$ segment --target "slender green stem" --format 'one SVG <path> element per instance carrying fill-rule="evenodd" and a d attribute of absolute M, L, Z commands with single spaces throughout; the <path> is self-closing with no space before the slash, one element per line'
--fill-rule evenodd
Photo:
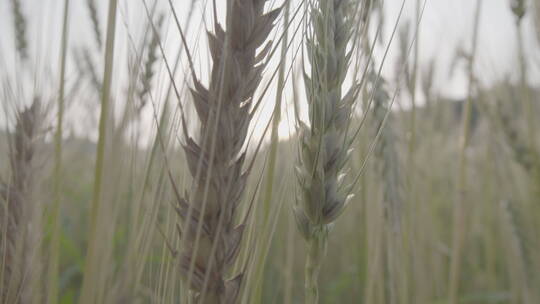
<path fill-rule="evenodd" d="M 414 58 L 412 75 L 410 91 L 411 97 L 411 115 L 410 128 L 409 151 L 409 160 L 410 164 L 414 169 L 414 157 L 416 142 L 416 104 L 417 100 L 416 91 L 418 75 L 419 41 L 420 23 L 421 1 L 417 0 L 416 3 L 415 28 L 414 43 Z"/>
<path fill-rule="evenodd" d="M 463 131 L 461 138 L 459 154 L 459 164 L 457 180 L 457 195 L 453 215 L 453 223 L 452 252 L 450 266 L 449 289 L 449 304 L 456 304 L 458 300 L 458 293 L 460 278 L 462 254 L 465 236 L 465 195 L 467 183 L 467 163 L 466 149 L 468 145 L 470 134 L 470 122 L 472 103 L 472 93 L 474 85 L 474 65 L 478 39 L 479 22 L 482 3 L 482 0 L 478 0 L 475 15 L 475 24 L 474 28 L 471 55 L 469 61 L 468 71 L 469 75 L 468 94 L 462 117 Z"/>
<path fill-rule="evenodd" d="M 326 254 L 327 240 L 327 235 L 323 232 L 315 233 L 315 234 L 308 242 L 308 250 L 305 268 L 305 304 L 315 304 L 319 303 L 319 292 L 318 279 L 323 260 Z"/>
<path fill-rule="evenodd" d="M 82 288 L 80 299 L 80 303 L 94 303 L 97 291 L 94 289 L 98 275 L 96 267 L 97 259 L 97 248 L 96 244 L 97 236 L 97 226 L 98 215 L 100 214 L 103 179 L 103 172 L 105 156 L 105 148 L 107 128 L 107 122 L 109 118 L 109 107 L 112 82 L 112 72 L 114 56 L 114 46 L 115 36 L 116 18 L 117 0 L 110 0 L 107 30 L 107 38 L 106 42 L 104 74 L 101 101 L 101 109 L 99 127 L 99 135 L 97 147 L 94 181 L 94 188 L 93 199 L 91 207 L 89 238 Z"/>
<path fill-rule="evenodd" d="M 266 183 L 263 204 L 263 223 L 262 227 L 263 231 L 267 231 L 270 218 L 275 177 L 274 179 L 279 139 L 279 125 L 281 121 L 281 103 L 283 98 L 283 94 L 285 82 L 285 77 L 286 57 L 288 46 L 289 5 L 290 1 L 285 5 L 283 37 L 281 48 L 281 60 L 278 75 L 278 85 L 274 110 L 272 121 L 271 139 L 268 163 L 266 174 Z M 261 237 L 259 246 L 256 248 L 261 248 L 260 261 L 257 265 L 255 271 L 255 278 L 254 303 L 262 303 L 262 278 L 264 271 L 268 250 L 271 242 L 265 237 Z"/>
<path fill-rule="evenodd" d="M 413 37 L 414 41 L 414 59 L 410 92 L 411 96 L 411 110 L 410 133 L 410 137 L 408 150 L 409 156 L 408 154 L 409 178 L 408 176 L 409 188 L 408 198 L 410 206 L 415 206 L 411 210 L 418 210 L 422 207 L 419 204 L 417 187 L 416 183 L 417 175 L 416 157 L 417 135 L 417 87 L 419 63 L 419 59 L 420 29 L 422 2 L 421 0 L 416 0 L 415 25 L 415 32 Z M 402 303 L 403 304 L 408 303 L 408 293 L 407 280 L 402 278 L 398 279 L 398 289 Z M 407 268 L 407 259 L 402 259 L 400 263 L 401 270 Z M 389 243 L 392 243 L 392 236 L 390 232 L 388 239 Z M 417 217 L 417 213 L 413 211 L 411 215 Z"/>
<path fill-rule="evenodd" d="M 292 304 L 293 285 L 294 271 L 294 262 L 295 250 L 294 233 L 295 225 L 293 216 L 289 214 L 287 224 L 287 239 L 285 249 L 286 250 L 285 257 L 285 267 L 286 271 L 284 288 L 283 301 L 284 304 Z"/>
<path fill-rule="evenodd" d="M 58 99 L 57 129 L 55 136 L 55 157 L 54 180 L 54 201 L 51 212 L 51 219 L 52 229 L 51 234 L 49 263 L 47 273 L 48 282 L 47 293 L 47 303 L 51 304 L 58 303 L 59 292 L 58 283 L 59 274 L 60 244 L 60 212 L 61 198 L 62 170 L 62 129 L 64 112 L 65 78 L 68 32 L 69 0 L 65 0 L 61 46 L 60 65 L 60 83 Z"/>
<path fill-rule="evenodd" d="M 526 55 L 524 49 L 522 19 L 518 19 L 516 26 L 518 45 L 519 58 L 520 76 L 520 87 L 522 99 L 524 103 L 523 110 L 526 118 L 527 128 L 528 144 L 529 148 L 533 153 L 536 149 L 536 135 L 535 110 L 531 98 L 528 85 L 527 72 L 528 74 L 527 68 Z"/>

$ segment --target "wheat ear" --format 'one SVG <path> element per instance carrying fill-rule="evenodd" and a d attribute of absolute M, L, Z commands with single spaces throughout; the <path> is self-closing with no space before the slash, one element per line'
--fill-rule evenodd
<path fill-rule="evenodd" d="M 228 274 L 236 260 L 245 226 L 242 224 L 235 226 L 238 208 L 245 189 L 249 170 L 244 169 L 246 154 L 244 147 L 247 137 L 249 124 L 253 115 L 253 95 L 261 80 L 264 67 L 263 61 L 267 56 L 271 46 L 270 41 L 258 52 L 267 38 L 279 13 L 279 9 L 264 13 L 265 0 L 227 0 L 226 30 L 216 21 L 213 33 L 208 33 L 209 45 L 213 63 L 209 87 L 203 86 L 193 74 L 194 84 L 191 91 L 200 127 L 199 135 L 193 138 L 187 134 L 183 146 L 190 172 L 194 180 L 191 192 L 183 197 L 178 196 L 178 212 L 183 224 L 180 232 L 183 242 L 180 258 L 181 272 L 193 294 L 194 303 L 223 304 L 237 304 L 243 273 L 236 274 L 234 278 L 228 280 Z"/>
<path fill-rule="evenodd" d="M 400 303 L 400 299 L 404 299 L 408 298 L 404 294 L 405 290 L 402 263 L 401 256 L 397 253 L 402 252 L 401 234 L 403 201 L 399 168 L 399 163 L 398 152 L 396 146 L 396 138 L 391 113 L 391 98 L 387 93 L 385 80 L 374 75 L 371 77 L 373 84 L 373 90 L 375 91 L 373 99 L 373 115 L 375 126 L 373 137 L 378 137 L 377 145 L 374 150 L 374 155 L 377 162 L 377 170 L 381 180 L 381 184 L 383 195 L 382 199 L 384 219 L 386 234 L 386 245 L 387 289 L 389 294 L 388 303 Z"/>
<path fill-rule="evenodd" d="M 2 284 L 0 297 L 1 303 L 30 303 L 39 292 L 35 288 L 36 280 L 32 277 L 38 275 L 36 271 L 38 267 L 33 258 L 39 247 L 37 243 L 39 238 L 37 221 L 38 207 L 32 197 L 34 182 L 32 173 L 40 110 L 40 103 L 36 99 L 31 106 L 17 113 L 17 121 L 13 135 L 10 155 L 11 177 L 9 183 L 0 183 L 0 197 L 1 201 L 0 218 L 4 230 L 1 235 L 0 257 L 2 258 Z"/>
<path fill-rule="evenodd" d="M 352 52 L 346 49 L 352 33 L 352 17 L 349 13 L 351 2 L 340 0 L 320 0 L 310 5 L 312 36 L 307 38 L 306 46 L 311 68 L 310 74 L 305 73 L 304 79 L 308 102 L 310 127 L 300 121 L 300 152 L 297 173 L 301 194 L 298 198 L 294 211 L 298 228 L 308 243 L 308 253 L 305 270 L 305 303 L 318 303 L 318 276 L 325 253 L 329 226 L 342 212 L 347 203 L 351 199 L 350 188 L 344 184 L 345 167 L 350 151 L 350 139 L 346 136 L 352 105 L 356 91 L 354 87 L 343 95 L 342 88 Z"/>
<path fill-rule="evenodd" d="M 14 24 L 16 44 L 16 48 L 22 60 L 28 59 L 28 44 L 26 35 L 27 27 L 26 23 L 26 19 L 23 13 L 22 6 L 20 0 L 11 0 L 12 9 L 12 13 L 14 17 Z"/>

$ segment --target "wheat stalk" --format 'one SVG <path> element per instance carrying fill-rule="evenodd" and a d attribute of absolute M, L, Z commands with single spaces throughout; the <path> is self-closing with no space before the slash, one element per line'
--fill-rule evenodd
<path fill-rule="evenodd" d="M 60 214 L 62 195 L 61 196 L 62 174 L 62 151 L 64 111 L 65 103 L 65 79 L 67 52 L 68 32 L 69 0 L 64 0 L 64 11 L 62 33 L 60 57 L 60 70 L 58 98 L 57 126 L 55 136 L 55 154 L 54 177 L 54 200 L 51 210 L 51 222 L 53 226 L 51 232 L 50 243 L 49 260 L 47 270 L 47 303 L 51 304 L 58 302 L 59 286 L 59 272 L 60 250 Z"/>
<path fill-rule="evenodd" d="M 512 208 L 513 207 L 509 201 L 501 200 L 499 204 L 500 221 L 501 223 L 500 227 L 502 236 L 508 241 L 504 249 L 507 253 L 507 259 L 509 267 L 509 271 L 513 287 L 517 290 L 515 302 L 521 302 L 525 304 L 534 303 L 534 293 L 532 293 L 529 286 L 531 281 L 528 274 L 529 268 L 529 262 L 523 240 L 523 236 L 521 235 L 518 223 L 519 223 L 517 216 Z"/>
<path fill-rule="evenodd" d="M 308 243 L 308 251 L 305 272 L 305 303 L 318 303 L 318 276 L 326 250 L 329 225 L 336 220 L 352 197 L 349 187 L 344 184 L 345 167 L 350 151 L 350 140 L 347 136 L 347 129 L 356 90 L 354 86 L 345 95 L 341 92 L 352 52 L 347 50 L 348 43 L 352 33 L 351 2 L 339 0 L 320 0 L 316 3 L 310 3 L 312 35 L 306 39 L 307 52 L 311 66 L 310 74 L 305 73 L 304 78 L 309 110 L 310 127 L 301 122 L 299 127 L 300 147 L 297 169 L 297 174 L 301 193 L 293 210 L 299 230 Z"/>
<path fill-rule="evenodd" d="M 94 179 L 93 197 L 90 214 L 90 222 L 87 252 L 82 286 L 80 298 L 80 303 L 92 303 L 97 302 L 100 296 L 96 287 L 99 283 L 99 276 L 98 261 L 100 253 L 98 249 L 99 241 L 100 214 L 102 213 L 102 194 L 103 182 L 105 171 L 104 165 L 105 161 L 105 149 L 111 103 L 111 97 L 114 57 L 114 47 L 116 28 L 116 22 L 117 0 L 110 0 L 107 25 L 107 34 L 105 48 L 104 60 L 105 64 L 103 72 L 103 86 L 101 90 L 101 109 L 99 125 L 99 136 L 96 151 L 96 161 Z"/>
<path fill-rule="evenodd" d="M 533 7 L 534 11 L 535 27 L 537 39 L 540 43 L 540 2 L 538 1 L 534 1 Z"/>
<path fill-rule="evenodd" d="M 468 94 L 466 103 L 461 117 L 462 127 L 462 133 L 460 137 L 459 148 L 459 159 L 457 177 L 456 201 L 453 209 L 453 214 L 452 249 L 450 265 L 448 290 L 449 294 L 449 304 L 455 304 L 458 302 L 460 277 L 461 273 L 461 264 L 463 247 L 465 242 L 465 228 L 466 220 L 465 205 L 467 186 L 468 159 L 466 151 L 469 144 L 470 132 L 470 120 L 472 108 L 475 73 L 474 66 L 478 41 L 479 23 L 482 6 L 482 0 L 478 0 L 476 5 L 475 14 L 471 53 L 468 59 Z"/>
<path fill-rule="evenodd" d="M 242 272 L 228 280 L 229 271 L 235 263 L 244 231 L 245 224 L 235 225 L 238 209 L 246 186 L 249 169 L 243 169 L 247 153 L 243 150 L 253 112 L 252 107 L 254 103 L 253 96 L 262 78 L 262 72 L 265 65 L 263 61 L 267 56 L 271 45 L 270 41 L 258 52 L 268 36 L 279 13 L 279 9 L 264 13 L 265 0 L 229 0 L 227 3 L 226 30 L 216 21 L 213 33 L 208 33 L 209 45 L 213 63 L 210 82 L 206 89 L 193 73 L 194 84 L 191 91 L 200 127 L 200 133 L 194 138 L 185 133 L 186 140 L 183 145 L 193 182 L 191 192 L 183 197 L 178 195 L 178 213 L 183 223 L 180 233 L 183 241 L 180 257 L 181 272 L 193 294 L 194 303 L 230 304 L 237 303 L 243 276 Z"/>
<path fill-rule="evenodd" d="M 536 125 L 534 115 L 534 105 L 529 92 L 527 74 L 528 76 L 527 56 L 525 53 L 525 47 L 523 33 L 523 19 L 526 14 L 526 4 L 524 0 L 511 0 L 510 7 L 515 19 L 518 49 L 519 68 L 520 76 L 520 82 L 521 98 L 524 105 L 523 109 L 527 124 L 528 145 L 530 150 L 535 150 L 536 144 L 535 134 L 536 130 Z"/>

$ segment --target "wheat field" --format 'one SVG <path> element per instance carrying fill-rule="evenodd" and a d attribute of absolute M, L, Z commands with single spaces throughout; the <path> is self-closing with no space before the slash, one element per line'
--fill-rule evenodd
<path fill-rule="evenodd" d="M 275 304 L 363 303 L 368 304 L 540 304 L 540 139 L 538 131 L 540 112 L 540 1 L 534 0 L 101 0 L 3 0 L 0 6 L 0 304 L 100 303 Z"/>

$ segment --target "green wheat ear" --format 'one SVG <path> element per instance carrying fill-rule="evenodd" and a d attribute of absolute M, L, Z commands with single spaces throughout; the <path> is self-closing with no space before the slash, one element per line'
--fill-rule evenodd
<path fill-rule="evenodd" d="M 352 197 L 350 186 L 345 183 L 347 162 L 351 152 L 351 142 L 347 131 L 351 117 L 352 106 L 358 87 L 354 85 L 345 93 L 342 88 L 350 64 L 352 53 L 348 48 L 353 31 L 353 2 L 338 0 L 322 0 L 309 3 L 312 33 L 306 39 L 307 56 L 311 67 L 309 72 L 304 72 L 304 79 L 309 111 L 309 125 L 299 122 L 300 148 L 296 170 L 300 191 L 293 209 L 298 229 L 308 244 L 308 255 L 306 263 L 305 283 L 306 303 L 318 303 L 318 274 L 325 254 L 328 232 L 331 225 L 341 214 Z"/>

